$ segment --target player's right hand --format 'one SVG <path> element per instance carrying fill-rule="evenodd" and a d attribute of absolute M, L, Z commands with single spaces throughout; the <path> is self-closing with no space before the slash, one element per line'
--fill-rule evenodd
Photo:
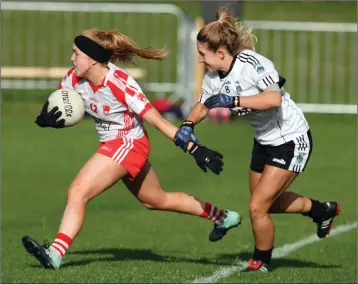
<path fill-rule="evenodd" d="M 222 154 L 218 152 L 205 147 L 194 143 L 194 145 L 190 148 L 189 152 L 194 158 L 197 164 L 205 173 L 207 172 L 207 168 L 217 175 L 219 175 L 223 169 L 224 164 L 222 160 L 223 159 L 223 155 Z"/>
<path fill-rule="evenodd" d="M 58 107 L 54 107 L 51 111 L 48 112 L 47 110 L 49 103 L 47 100 L 43 107 L 40 114 L 37 117 L 35 122 L 38 126 L 43 127 L 63 128 L 64 126 L 65 121 L 66 120 L 62 119 L 58 121 L 57 120 L 60 116 L 61 118 L 62 112 L 58 111 Z"/>
<path fill-rule="evenodd" d="M 195 124 L 191 121 L 189 121 L 185 120 L 182 124 L 176 133 L 174 138 L 173 140 L 176 146 L 179 146 L 186 153 L 189 142 L 193 142 L 199 144 L 199 142 L 195 136 L 194 133 L 194 128 Z"/>

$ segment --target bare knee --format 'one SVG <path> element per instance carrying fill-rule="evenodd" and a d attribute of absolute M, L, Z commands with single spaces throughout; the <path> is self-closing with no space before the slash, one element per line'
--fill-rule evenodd
<path fill-rule="evenodd" d="M 68 191 L 67 196 L 67 204 L 72 203 L 80 204 L 85 205 L 89 202 L 90 199 L 87 193 L 89 192 L 89 188 L 87 191 L 87 187 L 84 185 L 76 184 L 78 185 L 71 185 Z"/>
<path fill-rule="evenodd" d="M 249 209 L 250 217 L 253 219 L 260 219 L 264 217 L 267 213 L 267 210 L 264 209 L 263 203 L 258 200 L 251 200 L 249 205 Z"/>

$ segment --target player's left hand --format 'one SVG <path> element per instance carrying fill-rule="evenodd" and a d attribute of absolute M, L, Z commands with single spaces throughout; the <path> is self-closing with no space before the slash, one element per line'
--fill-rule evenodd
<path fill-rule="evenodd" d="M 223 169 L 224 164 L 222 160 L 223 159 L 223 155 L 222 154 L 218 152 L 205 147 L 194 143 L 194 145 L 190 148 L 189 152 L 194 158 L 197 164 L 205 173 L 207 172 L 207 168 L 217 175 L 219 175 Z"/>
<path fill-rule="evenodd" d="M 240 101 L 239 96 L 236 96 L 234 97 L 223 94 L 218 94 L 210 97 L 204 102 L 204 105 L 209 109 L 221 107 L 228 108 L 232 108 L 240 106 Z"/>
<path fill-rule="evenodd" d="M 183 122 L 183 123 L 177 131 L 173 140 L 176 146 L 179 146 L 185 153 L 187 150 L 187 148 L 190 141 L 199 144 L 199 142 L 195 136 L 194 133 L 194 128 L 195 124 L 191 121 L 186 121 Z"/>
<path fill-rule="evenodd" d="M 52 109 L 48 113 L 47 109 L 49 104 L 49 101 L 47 100 L 42 109 L 40 114 L 37 117 L 35 122 L 38 126 L 42 127 L 63 128 L 64 126 L 65 120 L 63 119 L 57 120 L 61 117 L 62 113 L 63 112 L 59 111 L 57 106 Z"/>

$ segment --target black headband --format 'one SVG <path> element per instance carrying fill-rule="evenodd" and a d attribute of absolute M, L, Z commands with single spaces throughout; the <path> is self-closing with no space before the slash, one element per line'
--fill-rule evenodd
<path fill-rule="evenodd" d="M 79 35 L 75 37 L 74 42 L 75 44 L 81 51 L 94 60 L 101 63 L 105 63 L 109 61 L 109 60 L 113 54 L 102 46 L 91 39 L 83 35 Z"/>

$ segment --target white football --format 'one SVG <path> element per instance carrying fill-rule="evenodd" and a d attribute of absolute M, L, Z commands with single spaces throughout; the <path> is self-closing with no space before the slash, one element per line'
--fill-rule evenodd
<path fill-rule="evenodd" d="M 56 105 L 62 113 L 61 117 L 59 117 L 57 121 L 63 119 L 65 120 L 65 127 L 69 127 L 74 125 L 80 122 L 84 116 L 85 112 L 85 108 L 83 99 L 79 93 L 72 89 L 68 89 L 64 88 L 65 89 L 60 89 L 55 91 L 50 95 L 48 99 L 49 103 L 48 108 L 48 112 L 52 110 Z"/>

